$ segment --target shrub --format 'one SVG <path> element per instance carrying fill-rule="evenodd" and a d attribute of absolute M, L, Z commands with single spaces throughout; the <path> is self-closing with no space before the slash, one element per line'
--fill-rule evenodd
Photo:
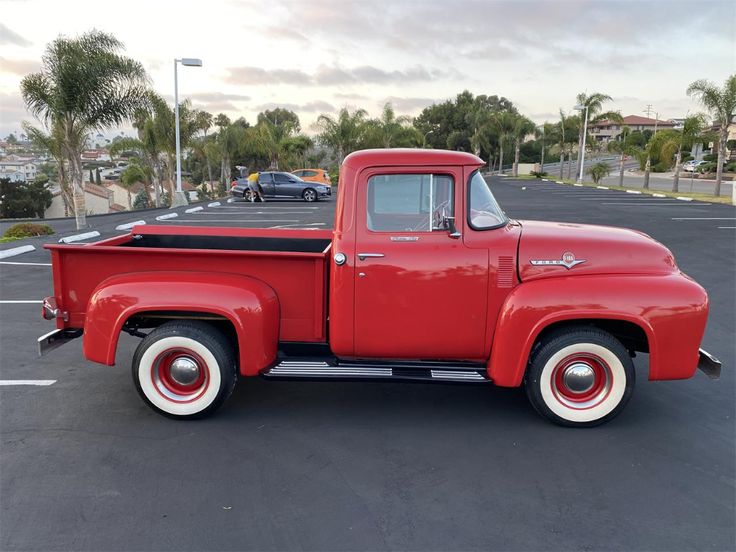
<path fill-rule="evenodd" d="M 736 161 L 731 161 L 725 165 L 724 170 L 728 172 L 736 172 Z"/>
<path fill-rule="evenodd" d="M 710 154 L 703 155 L 703 156 L 702 160 L 711 162 L 716 162 L 718 157 L 717 154 L 712 153 Z"/>
<path fill-rule="evenodd" d="M 53 228 L 45 224 L 27 223 L 19 223 L 9 227 L 4 234 L 2 238 L 11 239 L 16 239 L 54 234 Z"/>
<path fill-rule="evenodd" d="M 133 209 L 145 209 L 151 206 L 147 195 L 143 189 L 135 197 L 133 204 Z"/>
<path fill-rule="evenodd" d="M 711 161 L 706 163 L 702 164 L 696 168 L 696 172 L 701 173 L 699 174 L 714 172 L 717 170 L 717 162 L 716 162 Z"/>
<path fill-rule="evenodd" d="M 601 179 L 610 174 L 611 170 L 608 164 L 604 162 L 600 162 L 591 166 L 588 171 L 595 184 L 599 184 Z"/>

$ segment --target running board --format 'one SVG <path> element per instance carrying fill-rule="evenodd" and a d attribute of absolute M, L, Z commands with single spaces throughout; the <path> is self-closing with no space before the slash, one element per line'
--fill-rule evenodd
<path fill-rule="evenodd" d="M 477 365 L 442 365 L 438 363 L 371 363 L 363 361 L 333 361 L 283 360 L 273 367 L 261 373 L 264 378 L 271 379 L 294 379 L 377 380 L 436 382 L 491 383 L 485 374 L 485 368 Z"/>

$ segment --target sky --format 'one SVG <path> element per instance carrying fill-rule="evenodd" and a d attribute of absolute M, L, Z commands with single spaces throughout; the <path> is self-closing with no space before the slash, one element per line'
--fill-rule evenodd
<path fill-rule="evenodd" d="M 24 75 L 39 70 L 45 46 L 60 35 L 72 37 L 94 28 L 113 34 L 126 45 L 126 54 L 140 61 L 149 73 L 153 88 L 173 103 L 173 59 L 185 57 L 202 58 L 203 68 L 179 68 L 180 99 L 189 98 L 195 107 L 254 122 L 259 111 L 279 106 L 294 110 L 301 118 L 303 131 L 314 133 L 313 123 L 321 113 L 333 114 L 341 107 L 365 108 L 374 117 L 385 103 L 390 101 L 399 114 L 417 115 L 424 107 L 449 99 L 465 89 L 477 94 L 505 96 L 536 123 L 557 121 L 559 110 L 571 111 L 579 92 L 601 92 L 614 97 L 605 107 L 625 114 L 643 114 L 648 104 L 660 119 L 678 118 L 701 109 L 686 93 L 688 84 L 703 77 L 721 85 L 736 69 L 736 1 L 523 0 L 509 1 L 446 0 L 127 0 L 123 3 L 77 0 L 0 0 L 0 136 L 19 131 L 22 120 L 33 121 L 20 96 L 19 84 Z M 111 136 L 130 128 L 107 132 Z"/>

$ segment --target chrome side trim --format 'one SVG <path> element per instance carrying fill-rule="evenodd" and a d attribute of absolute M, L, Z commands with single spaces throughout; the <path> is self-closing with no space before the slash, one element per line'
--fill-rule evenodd
<path fill-rule="evenodd" d="M 431 374 L 432 378 L 437 379 L 471 380 L 481 381 L 485 381 L 486 379 L 482 374 L 476 371 L 440 370 L 431 370 Z"/>

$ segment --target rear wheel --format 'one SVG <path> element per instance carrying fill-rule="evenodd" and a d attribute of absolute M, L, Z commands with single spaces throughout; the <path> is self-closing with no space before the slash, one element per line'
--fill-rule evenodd
<path fill-rule="evenodd" d="M 224 334 L 209 324 L 195 321 L 172 321 L 159 326 L 142 340 L 133 357 L 132 373 L 135 385 L 141 397 L 154 410 L 169 417 L 180 419 L 200 418 L 211 414 L 221 406 L 233 391 L 237 377 L 233 348 Z"/>
<path fill-rule="evenodd" d="M 243 193 L 243 199 L 247 201 L 250 201 L 251 199 L 251 191 L 249 190 L 245 190 Z"/>
<path fill-rule="evenodd" d="M 317 193 L 314 189 L 310 188 L 308 188 L 304 190 L 303 195 L 303 199 L 307 202 L 313 202 L 317 201 L 318 197 Z"/>
<path fill-rule="evenodd" d="M 537 412 L 559 425 L 581 427 L 598 425 L 606 422 L 618 415 L 631 397 L 635 383 L 635 372 L 633 363 L 625 347 L 609 333 L 593 328 L 576 327 L 554 332 L 536 345 L 531 355 L 525 378 L 525 385 L 527 396 Z"/>

